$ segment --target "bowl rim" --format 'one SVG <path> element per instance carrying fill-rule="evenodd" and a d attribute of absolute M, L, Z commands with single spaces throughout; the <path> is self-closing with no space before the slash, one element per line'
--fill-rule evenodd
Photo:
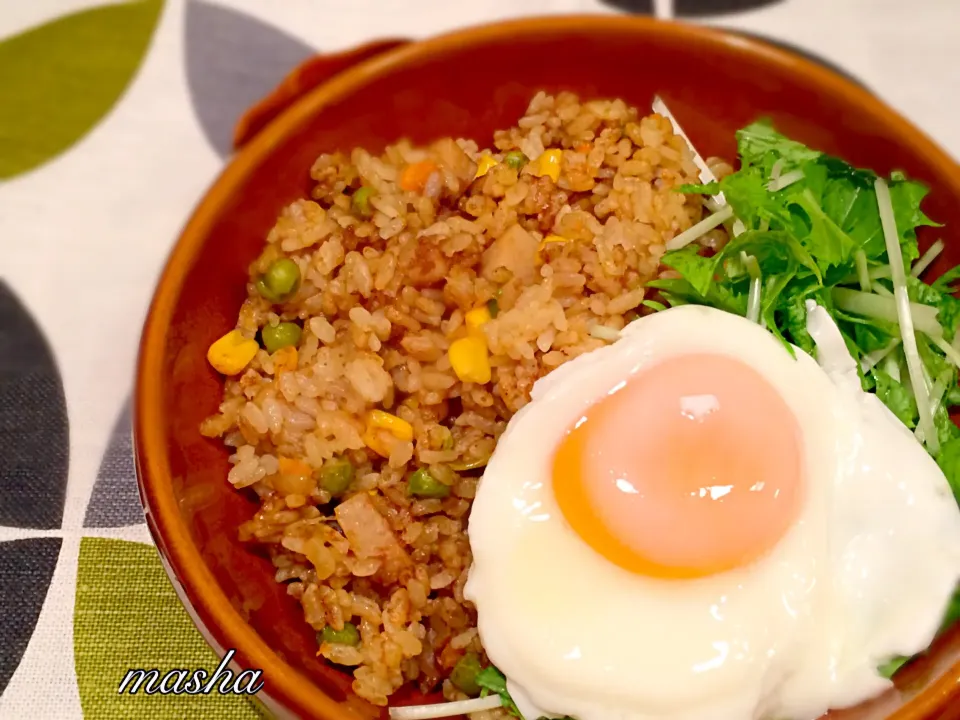
<path fill-rule="evenodd" d="M 198 552 L 175 498 L 170 480 L 172 474 L 166 453 L 168 436 L 163 424 L 162 368 L 170 323 L 182 286 L 224 201 L 275 148 L 291 132 L 327 106 L 377 76 L 405 63 L 467 45 L 476 45 L 508 35 L 527 39 L 574 31 L 581 33 L 621 32 L 633 34 L 638 42 L 655 36 L 722 49 L 778 66 L 789 74 L 805 76 L 815 84 L 847 95 L 905 139 L 919 157 L 949 178 L 946 190 L 960 198 L 960 168 L 931 138 L 865 88 L 813 60 L 733 30 L 639 16 L 612 14 L 582 14 L 526 17 L 466 27 L 396 47 L 345 70 L 296 99 L 232 157 L 192 211 L 162 269 L 144 324 L 137 363 L 134 397 L 134 443 L 138 484 L 149 527 L 173 584 L 182 588 L 181 599 L 195 613 L 195 618 L 222 648 L 236 648 L 252 667 L 263 670 L 264 695 L 299 715 L 335 720 L 358 717 L 348 708 L 332 700 L 302 673 L 280 658 L 234 608 Z M 960 683 L 960 661 L 894 714 L 893 718 L 921 718 L 943 709 Z"/>

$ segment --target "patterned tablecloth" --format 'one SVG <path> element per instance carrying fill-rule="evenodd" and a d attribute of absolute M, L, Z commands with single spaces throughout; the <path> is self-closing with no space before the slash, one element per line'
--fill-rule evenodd
<path fill-rule="evenodd" d="M 518 15 L 581 12 L 650 13 L 739 28 L 793 46 L 851 75 L 911 117 L 954 155 L 960 155 L 960 46 L 956 43 L 960 6 L 955 0 L 386 0 L 282 0 L 137 0 L 3 0 L 0 15 L 0 544 L 0 718 L 252 718 L 258 715 L 248 700 L 223 696 L 119 696 L 116 687 L 129 668 L 216 667 L 217 659 L 193 628 L 165 576 L 142 519 L 131 454 L 129 398 L 139 331 L 157 276 L 186 215 L 227 159 L 232 125 L 241 111 L 269 90 L 291 67 L 314 52 L 339 50 L 380 35 L 420 37 L 472 23 Z"/>

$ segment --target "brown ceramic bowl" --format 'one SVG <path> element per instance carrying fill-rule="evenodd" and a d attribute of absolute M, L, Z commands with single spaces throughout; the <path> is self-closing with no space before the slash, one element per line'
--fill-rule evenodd
<path fill-rule="evenodd" d="M 620 16 L 590 16 L 526 20 L 471 29 L 420 42 L 388 41 L 308 62 L 242 120 L 237 133 L 238 153 L 198 206 L 178 242 L 162 275 L 143 333 L 135 402 L 135 438 L 140 485 L 149 525 L 175 585 L 207 638 L 218 650 L 235 649 L 240 666 L 264 670 L 264 697 L 278 714 L 333 720 L 379 717 L 379 712 L 349 694 L 350 679 L 316 659 L 314 634 L 303 621 L 299 606 L 273 581 L 270 563 L 237 541 L 237 527 L 257 506 L 226 483 L 227 455 L 221 445 L 198 435 L 199 422 L 217 409 L 222 381 L 204 360 L 208 344 L 232 327 L 244 295 L 248 268 L 282 205 L 308 193 L 308 168 L 321 152 L 364 146 L 374 151 L 404 135 L 419 143 L 450 134 L 488 143 L 494 129 L 513 125 L 536 90 L 572 90 L 589 97 L 619 97 L 644 108 L 660 92 L 702 154 L 735 157 L 734 131 L 761 115 L 770 116 L 785 132 L 853 163 L 885 172 L 900 168 L 934 189 L 925 210 L 942 223 L 947 250 L 936 262 L 939 269 L 960 262 L 960 170 L 934 143 L 866 90 L 812 62 L 745 37 L 707 29 Z M 960 680 L 960 629 L 955 628 L 925 657 L 898 674 L 895 690 L 860 708 L 830 715 L 847 720 L 945 718 L 960 701 L 954 694 Z"/>

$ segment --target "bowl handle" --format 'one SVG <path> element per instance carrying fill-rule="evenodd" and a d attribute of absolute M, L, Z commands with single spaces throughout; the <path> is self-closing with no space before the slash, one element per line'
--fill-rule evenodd
<path fill-rule="evenodd" d="M 276 117 L 303 95 L 351 67 L 409 42 L 403 39 L 387 39 L 371 42 L 350 50 L 338 53 L 319 55 L 306 60 L 287 75 L 273 91 L 245 112 L 235 126 L 233 142 L 234 150 L 239 150 Z"/>

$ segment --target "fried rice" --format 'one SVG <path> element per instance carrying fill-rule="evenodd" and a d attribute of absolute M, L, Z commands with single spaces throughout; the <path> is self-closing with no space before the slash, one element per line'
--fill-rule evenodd
<path fill-rule="evenodd" d="M 201 431 L 231 447 L 229 483 L 260 498 L 259 512 L 239 528 L 241 538 L 266 548 L 276 568 L 276 579 L 302 604 L 305 622 L 318 632 L 318 655 L 353 670 L 353 691 L 380 707 L 405 683 L 453 700 L 467 697 L 449 680 L 453 667 L 468 652 L 487 662 L 476 627 L 476 612 L 462 594 L 472 558 L 465 528 L 484 464 L 513 414 L 528 402 L 533 382 L 568 360 L 605 344 L 613 334 L 645 311 L 645 283 L 663 273 L 659 263 L 666 242 L 703 218 L 702 197 L 675 192 L 678 185 L 700 182 L 692 151 L 664 116 L 643 114 L 621 101 L 582 101 L 573 95 L 539 93 L 516 126 L 495 133 L 493 147 L 482 151 L 474 141 L 445 138 L 423 148 L 401 141 L 376 157 L 365 150 L 321 155 L 310 170 L 313 192 L 283 209 L 250 273 L 247 295 L 235 327 L 251 340 L 265 327 L 290 320 L 303 326 L 296 348 L 270 354 L 261 347 L 242 373 L 226 379 L 220 412 L 204 421 Z M 254 282 L 280 257 L 295 260 L 302 278 L 294 294 L 279 304 L 263 298 Z M 481 338 L 490 368 L 490 382 L 462 380 L 451 362 L 451 344 L 470 335 Z M 335 497 L 317 480 L 330 464 L 348 461 L 355 471 L 348 488 Z M 419 497 L 409 492 L 410 474 L 424 468 L 447 497 Z M 323 641 L 323 628 L 341 632 L 347 622 L 359 629 L 358 644 Z M 404 170 L 414 165 L 431 171 L 422 186 L 404 190 Z M 469 312 L 479 310 L 485 319 L 477 331 L 468 327 Z M 488 720 L 507 716 L 503 709 L 475 715 Z M 354 194 L 365 187 L 369 205 L 359 207 Z M 721 228 L 699 242 L 722 243 Z M 396 432 L 396 417 L 413 433 Z"/>

